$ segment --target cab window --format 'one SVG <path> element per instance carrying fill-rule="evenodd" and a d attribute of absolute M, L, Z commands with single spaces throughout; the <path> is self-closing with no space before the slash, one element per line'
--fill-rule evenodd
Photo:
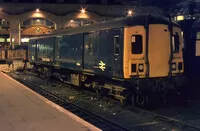
<path fill-rule="evenodd" d="M 173 49 L 173 53 L 178 53 L 180 48 L 180 39 L 177 31 L 176 34 L 172 36 L 172 43 Z"/>
<path fill-rule="evenodd" d="M 141 54 L 142 52 L 143 45 L 142 44 L 142 35 L 132 35 L 131 40 L 131 48 L 132 54 Z"/>

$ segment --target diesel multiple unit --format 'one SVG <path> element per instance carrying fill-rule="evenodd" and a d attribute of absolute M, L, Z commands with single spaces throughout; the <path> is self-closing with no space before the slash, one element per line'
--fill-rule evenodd
<path fill-rule="evenodd" d="M 45 35 L 36 36 L 30 39 L 29 48 L 29 60 L 37 70 L 41 70 L 46 69 L 54 75 L 58 75 L 67 82 L 77 86 L 92 88 L 99 93 L 109 94 L 122 101 L 129 100 L 134 104 L 143 105 L 147 104 L 151 96 L 156 97 L 164 96 L 168 89 L 174 89 L 182 86 L 182 75 L 184 68 L 182 53 L 182 47 L 181 30 L 178 24 L 174 23 L 169 19 L 161 16 L 150 14 L 136 14 L 135 16 L 84 26 L 65 30 Z"/>

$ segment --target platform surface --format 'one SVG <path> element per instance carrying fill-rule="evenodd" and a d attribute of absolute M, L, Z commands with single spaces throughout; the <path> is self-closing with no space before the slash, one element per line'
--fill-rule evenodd
<path fill-rule="evenodd" d="M 29 89 L 25 86 L 6 75 L 0 72 L 0 131 L 98 131 L 99 129 L 78 117 L 55 104 L 49 101 L 45 98 L 41 96 Z"/>

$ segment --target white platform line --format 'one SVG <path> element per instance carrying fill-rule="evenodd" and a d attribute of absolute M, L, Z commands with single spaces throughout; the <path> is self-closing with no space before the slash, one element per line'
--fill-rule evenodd
<path fill-rule="evenodd" d="M 11 77 L 7 75 L 6 74 L 1 72 L 1 74 L 2 74 L 11 80 L 15 82 L 26 89 L 27 90 L 33 93 L 42 100 L 46 103 L 51 105 L 51 106 L 55 108 L 59 111 L 62 112 L 74 120 L 80 123 L 88 128 L 93 131 L 102 131 L 102 130 L 89 123 L 81 118 L 75 115 L 62 107 L 61 107 L 58 105 L 50 101 L 46 98 L 37 93 L 30 89 L 26 86 L 19 82 L 15 80 Z"/>

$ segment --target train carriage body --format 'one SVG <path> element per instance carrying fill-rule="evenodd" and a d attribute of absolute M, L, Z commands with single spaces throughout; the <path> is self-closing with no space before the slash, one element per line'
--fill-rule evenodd
<path fill-rule="evenodd" d="M 124 84 L 128 81 L 136 80 L 147 81 L 151 79 L 159 79 L 161 78 L 166 79 L 170 78 L 170 79 L 183 73 L 182 44 L 180 27 L 175 23 L 166 18 L 160 16 L 143 14 L 144 15 L 136 15 L 118 20 L 86 26 L 66 30 L 47 35 L 43 35 L 31 38 L 29 47 L 29 60 L 38 66 L 46 66 L 47 64 L 60 69 L 66 69 L 68 74 L 70 75 L 71 84 L 80 85 L 83 81 L 91 86 L 97 85 L 95 86 L 101 85 L 101 87 L 108 89 L 109 93 L 120 99 L 125 99 L 122 95 L 124 90 L 126 90 L 126 85 L 139 86 L 137 81 L 130 84 Z M 132 89 L 136 87 L 128 87 Z"/>
<path fill-rule="evenodd" d="M 190 74 L 188 75 L 193 75 L 199 78 L 200 78 L 200 67 L 199 69 L 200 65 L 200 20 L 198 20 L 194 22 L 192 28 L 190 37 L 191 41 L 187 44 L 190 44 L 186 46 L 188 47 L 187 50 L 187 54 L 185 55 L 188 55 L 189 59 L 188 63 L 189 65 L 188 69 L 189 69 L 188 73 Z"/>

